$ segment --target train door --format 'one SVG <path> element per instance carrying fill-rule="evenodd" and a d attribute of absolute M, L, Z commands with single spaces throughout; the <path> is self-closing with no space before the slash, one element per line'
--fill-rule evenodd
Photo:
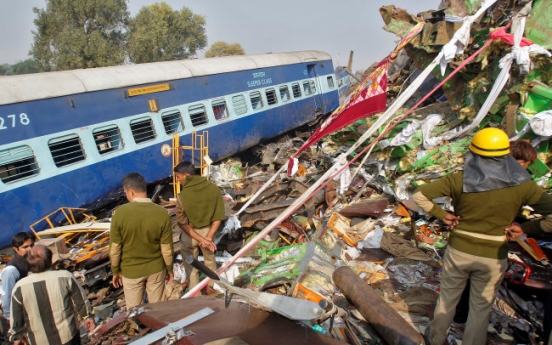
<path fill-rule="evenodd" d="M 314 80 L 314 85 L 311 85 L 312 90 L 314 93 L 313 99 L 315 104 L 315 111 L 316 115 L 325 114 L 325 105 L 322 87 L 321 86 L 316 69 L 316 64 L 308 64 L 307 67 L 308 76 Z"/>

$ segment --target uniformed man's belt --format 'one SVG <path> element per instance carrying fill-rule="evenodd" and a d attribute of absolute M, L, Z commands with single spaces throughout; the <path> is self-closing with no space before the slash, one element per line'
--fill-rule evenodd
<path fill-rule="evenodd" d="M 456 233 L 476 238 L 486 240 L 499 242 L 503 242 L 507 241 L 507 239 L 506 235 L 503 235 L 495 236 L 483 234 L 471 232 L 458 229 L 454 229 L 453 232 Z"/>

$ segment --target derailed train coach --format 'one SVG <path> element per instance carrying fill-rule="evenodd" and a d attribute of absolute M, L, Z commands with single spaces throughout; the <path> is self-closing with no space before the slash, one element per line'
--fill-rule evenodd
<path fill-rule="evenodd" d="M 9 246 L 12 235 L 20 231 L 28 231 L 31 224 L 60 207 L 78 207 L 87 205 L 118 187 L 125 174 L 135 171 L 140 172 L 149 183 L 171 176 L 170 148 L 173 133 L 178 133 L 181 143 L 191 142 L 192 131 L 209 131 L 209 157 L 216 162 L 267 139 L 314 120 L 318 116 L 332 112 L 338 105 L 338 91 L 331 57 L 322 51 L 300 51 L 295 52 L 188 60 L 0 77 L 0 241 L 0 246 Z"/>

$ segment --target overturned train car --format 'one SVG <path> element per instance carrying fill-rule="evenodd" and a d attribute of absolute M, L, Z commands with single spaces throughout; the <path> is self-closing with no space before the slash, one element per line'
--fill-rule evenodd
<path fill-rule="evenodd" d="M 0 246 L 9 246 L 12 235 L 20 231 L 29 231 L 29 226 L 40 218 L 62 206 L 84 206 L 118 187 L 124 174 L 138 170 L 149 183 L 171 176 L 170 147 L 173 133 L 178 133 L 181 143 L 191 143 L 191 131 L 209 131 L 209 156 L 215 161 L 228 157 L 267 139 L 314 120 L 317 116 L 332 112 L 338 105 L 338 93 L 331 57 L 320 50 L 165 62 L 3 77 L 0 78 L 0 236 Z"/>

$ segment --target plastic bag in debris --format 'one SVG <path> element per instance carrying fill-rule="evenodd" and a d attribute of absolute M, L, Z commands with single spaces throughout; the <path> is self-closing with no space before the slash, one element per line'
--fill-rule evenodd
<path fill-rule="evenodd" d="M 422 126 L 423 146 L 426 150 L 432 149 L 437 146 L 441 142 L 442 138 L 438 137 L 431 138 L 431 132 L 439 123 L 442 119 L 442 116 L 438 114 L 429 114 L 426 118 L 422 123 L 421 128 Z"/>
<path fill-rule="evenodd" d="M 421 124 L 418 121 L 414 120 L 406 126 L 402 131 L 391 140 L 390 145 L 391 146 L 399 146 L 404 145 L 411 141 L 412 138 L 416 131 L 420 128 Z"/>
<path fill-rule="evenodd" d="M 536 135 L 547 137 L 552 136 L 552 110 L 547 110 L 537 114 L 529 121 L 531 128 Z"/>
<path fill-rule="evenodd" d="M 403 201 L 411 198 L 408 188 L 410 187 L 411 182 L 414 178 L 414 176 L 410 175 L 403 175 L 395 180 L 395 194 L 398 200 Z"/>
<path fill-rule="evenodd" d="M 436 147 L 441 142 L 442 138 L 438 137 L 431 138 L 431 132 L 442 119 L 442 116 L 438 114 L 430 114 L 421 122 L 414 120 L 410 123 L 397 135 L 390 141 L 379 141 L 382 148 L 389 146 L 399 146 L 408 144 L 416 132 L 421 128 L 423 140 L 423 145 L 425 149 L 430 149 Z"/>
<path fill-rule="evenodd" d="M 233 284 L 236 277 L 240 275 L 240 273 L 239 269 L 237 265 L 231 265 L 231 266 L 227 268 L 224 272 L 222 272 L 219 276 L 225 280 Z M 215 290 L 223 292 L 226 290 L 224 288 L 215 283 L 213 287 Z"/>
<path fill-rule="evenodd" d="M 354 247 L 351 247 L 349 246 L 346 251 L 352 259 L 355 259 L 359 257 L 360 255 L 360 253 L 358 249 Z"/>
<path fill-rule="evenodd" d="M 341 173 L 334 178 L 334 180 L 338 180 L 340 181 L 340 185 L 338 191 L 340 195 L 343 195 L 348 189 L 352 181 L 351 174 L 349 167 L 347 166 Z"/>
<path fill-rule="evenodd" d="M 381 246 L 381 242 L 384 232 L 382 228 L 378 225 L 376 225 L 374 229 L 367 234 L 363 241 L 357 243 L 357 248 L 361 249 L 364 248 L 380 248 Z"/>
<path fill-rule="evenodd" d="M 173 265 L 174 281 L 182 283 L 185 281 L 186 281 L 186 275 L 185 271 L 183 267 L 180 263 L 174 263 Z"/>
<path fill-rule="evenodd" d="M 214 242 L 216 244 L 218 244 L 224 235 L 230 234 L 232 231 L 241 228 L 241 224 L 237 217 L 236 216 L 232 216 L 227 219 L 227 220 L 222 230 L 217 232 L 215 235 Z"/>
<path fill-rule="evenodd" d="M 369 218 L 349 228 L 346 233 L 355 243 L 357 243 L 365 239 L 369 231 L 373 231 L 376 225 L 376 221 Z"/>

